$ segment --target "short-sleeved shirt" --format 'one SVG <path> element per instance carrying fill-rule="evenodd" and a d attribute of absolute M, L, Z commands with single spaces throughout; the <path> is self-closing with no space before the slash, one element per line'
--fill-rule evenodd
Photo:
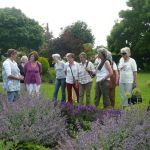
<path fill-rule="evenodd" d="M 91 71 L 95 73 L 95 68 L 92 62 L 88 61 L 85 62 L 87 63 L 82 64 L 84 63 L 80 63 L 79 66 L 79 83 L 84 84 L 88 84 L 86 83 L 92 82 L 92 79 L 90 75 L 85 69 L 86 68 Z"/>
<path fill-rule="evenodd" d="M 122 83 L 133 83 L 133 72 L 136 72 L 137 70 L 137 65 L 134 59 L 133 58 L 129 58 L 129 60 L 128 61 L 124 61 L 124 60 L 122 57 L 119 62 L 118 68 L 120 73 L 120 78 L 119 82 Z"/>
<path fill-rule="evenodd" d="M 19 80 L 9 79 L 8 76 L 12 75 L 18 77 L 20 75 L 20 71 L 16 62 L 11 60 L 12 59 L 7 58 L 9 59 L 7 59 L 3 62 L 2 69 L 2 70 L 3 86 L 6 91 L 10 92 L 15 91 L 19 91 L 20 89 L 20 82 Z"/>

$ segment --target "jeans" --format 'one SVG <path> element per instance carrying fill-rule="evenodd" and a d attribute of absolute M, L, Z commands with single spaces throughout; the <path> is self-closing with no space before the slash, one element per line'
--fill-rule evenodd
<path fill-rule="evenodd" d="M 61 86 L 62 97 L 61 100 L 63 102 L 67 101 L 66 100 L 66 94 L 65 90 L 66 86 L 66 79 L 64 78 L 62 79 L 56 79 L 55 84 L 55 89 L 53 95 L 53 100 L 57 100 L 57 97 L 60 86 Z"/>
<path fill-rule="evenodd" d="M 7 91 L 7 96 L 8 102 L 13 102 L 19 98 L 19 91 Z"/>
<path fill-rule="evenodd" d="M 111 106 L 109 95 L 109 89 L 110 81 L 106 80 L 103 81 L 97 82 L 96 83 L 95 98 L 95 105 L 98 106 L 99 104 L 99 102 L 102 94 L 103 97 L 103 104 L 104 108 Z"/>

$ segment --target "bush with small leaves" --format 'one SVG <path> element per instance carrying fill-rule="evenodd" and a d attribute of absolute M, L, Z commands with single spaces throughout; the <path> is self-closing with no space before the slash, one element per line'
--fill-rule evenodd
<path fill-rule="evenodd" d="M 2 95 L 0 95 L 0 100 L 1 98 L 0 105 L 0 139 L 4 139 L 7 141 L 15 141 L 26 142 L 30 141 L 41 145 L 54 147 L 64 134 L 66 134 L 66 118 L 61 116 L 61 112 L 59 108 L 55 106 L 53 102 L 48 100 L 43 96 L 39 97 L 34 97 L 34 98 L 28 95 L 24 95 L 18 100 L 12 103 L 7 103 L 6 96 Z"/>

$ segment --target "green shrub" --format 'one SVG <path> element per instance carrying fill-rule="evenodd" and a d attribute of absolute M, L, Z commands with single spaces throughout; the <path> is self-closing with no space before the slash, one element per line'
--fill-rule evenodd
<path fill-rule="evenodd" d="M 0 82 L 2 82 L 2 68 L 0 63 Z"/>
<path fill-rule="evenodd" d="M 42 73 L 43 75 L 48 72 L 49 66 L 48 59 L 44 57 L 39 57 L 38 61 L 42 64 Z"/>
<path fill-rule="evenodd" d="M 22 142 L 5 141 L 0 141 L 0 150 L 6 150 L 4 149 L 12 150 L 16 149 L 17 150 L 32 150 L 30 149 L 35 150 L 47 150 L 49 149 L 42 146 L 29 142 L 25 142 L 24 143 Z"/>
<path fill-rule="evenodd" d="M 43 76 L 42 74 L 42 82 L 44 82 L 53 83 L 55 80 L 55 73 L 54 68 L 49 68 L 47 72 L 47 74 L 46 72 Z"/>

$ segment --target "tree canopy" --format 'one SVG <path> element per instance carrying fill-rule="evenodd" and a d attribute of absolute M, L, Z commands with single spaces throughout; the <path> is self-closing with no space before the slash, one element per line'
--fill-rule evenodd
<path fill-rule="evenodd" d="M 127 5 L 130 8 L 127 10 L 122 10 L 119 14 L 121 20 L 120 22 L 116 22 L 112 29 L 112 30 L 109 36 L 107 37 L 108 47 L 111 51 L 113 51 L 117 53 L 119 53 L 120 49 L 123 47 L 127 46 L 131 48 L 131 50 L 133 57 L 140 58 L 145 58 L 149 56 L 146 54 L 150 53 L 150 8 L 150 1 L 148 0 L 128 0 Z"/>
<path fill-rule="evenodd" d="M 14 8 L 1 8 L 0 11 L 0 45 L 1 53 L 3 54 L 9 48 L 14 48 L 18 49 L 22 47 L 29 49 L 33 49 L 38 50 L 41 45 L 42 45 L 43 41 L 43 34 L 44 32 L 42 27 L 34 20 L 26 17 L 21 11 L 21 10 Z"/>
<path fill-rule="evenodd" d="M 83 48 L 83 44 L 88 43 L 94 44 L 94 36 L 92 34 L 91 29 L 89 29 L 86 23 L 81 21 L 77 21 L 71 25 L 66 27 L 62 32 L 59 37 L 53 40 L 53 51 L 62 54 L 63 56 L 68 52 L 72 52 L 76 54 L 77 57 L 80 52 L 81 52 Z"/>

